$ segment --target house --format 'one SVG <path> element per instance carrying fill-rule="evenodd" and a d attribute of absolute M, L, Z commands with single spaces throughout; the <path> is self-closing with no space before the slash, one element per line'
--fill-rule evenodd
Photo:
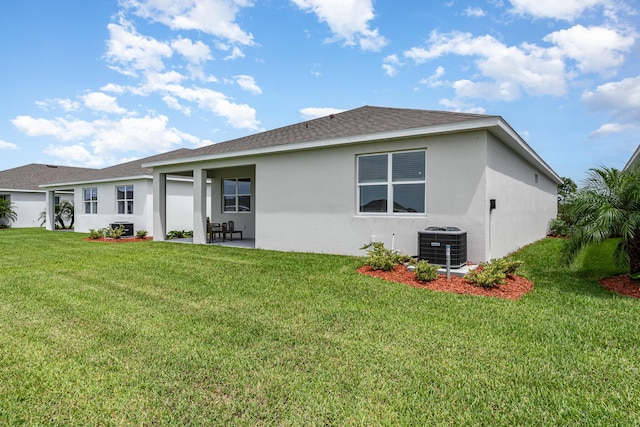
<path fill-rule="evenodd" d="M 116 223 L 129 224 L 133 231 L 145 230 L 149 232 L 152 227 L 153 209 L 153 178 L 152 169 L 143 167 L 143 163 L 168 160 L 188 156 L 189 148 L 173 151 L 101 169 L 91 170 L 75 176 L 71 179 L 54 179 L 43 185 L 47 195 L 47 229 L 52 230 L 53 219 L 52 215 L 54 200 L 59 194 L 72 194 L 75 206 L 75 231 L 88 232 L 92 229 L 102 229 Z M 167 181 L 166 196 L 169 201 L 167 212 L 172 220 L 167 223 L 170 230 L 193 230 L 192 178 L 185 176 L 170 176 Z"/>
<path fill-rule="evenodd" d="M 632 168 L 632 167 L 640 165 L 640 144 L 626 164 L 624 168 L 626 170 Z"/>
<path fill-rule="evenodd" d="M 45 211 L 45 190 L 39 186 L 49 181 L 64 180 L 72 180 L 78 176 L 91 173 L 93 169 L 39 164 L 28 164 L 28 165 L 0 171 L 0 198 L 10 200 L 17 215 L 17 221 L 13 222 L 10 226 L 20 228 L 42 226 L 41 214 Z M 52 202 L 56 204 L 63 200 L 73 201 L 73 194 L 68 192 L 59 192 Z"/>
<path fill-rule="evenodd" d="M 165 158 L 149 159 L 141 165 L 154 171 L 146 193 L 149 206 L 153 202 L 153 212 L 145 210 L 142 222 L 152 229 L 154 240 L 163 240 L 179 213 L 174 210 L 169 182 L 176 175 L 191 179 L 191 213 L 195 243 L 206 243 L 206 217 L 211 215 L 215 222 L 230 221 L 260 248 L 276 250 L 361 255 L 360 246 L 374 240 L 410 255 L 417 255 L 418 232 L 430 226 L 456 227 L 466 232 L 468 260 L 478 262 L 503 256 L 546 235 L 549 221 L 556 217 L 556 189 L 562 180 L 501 116 L 364 106 L 359 108 L 192 150 L 176 152 Z"/>

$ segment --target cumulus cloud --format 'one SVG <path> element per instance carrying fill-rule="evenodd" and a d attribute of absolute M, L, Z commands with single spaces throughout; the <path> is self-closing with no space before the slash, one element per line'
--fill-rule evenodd
<path fill-rule="evenodd" d="M 580 24 L 567 29 L 554 32 L 546 36 L 543 40 L 555 44 L 559 47 L 564 55 L 577 61 L 579 69 L 583 72 L 590 72 L 603 73 L 621 65 L 625 60 L 624 53 L 629 52 L 635 43 L 634 37 L 624 35 L 613 29 L 602 27 L 585 27 Z"/>
<path fill-rule="evenodd" d="M 212 58 L 209 46 L 200 41 L 194 42 L 187 38 L 179 38 L 171 42 L 171 47 L 186 58 L 191 64 L 199 64 Z"/>
<path fill-rule="evenodd" d="M 308 107 L 300 110 L 302 117 L 306 120 L 322 117 L 328 116 L 332 114 L 337 114 L 346 110 L 327 107 Z"/>
<path fill-rule="evenodd" d="M 249 0 L 181 0 L 177 1 L 157 0 L 122 0 L 120 4 L 130 9 L 138 16 L 164 24 L 175 30 L 194 30 L 203 32 L 236 44 L 247 45 L 254 45 L 253 36 L 242 29 L 236 22 L 236 18 L 241 9 L 253 6 L 253 1 Z"/>
<path fill-rule="evenodd" d="M 126 113 L 126 109 L 119 107 L 117 103 L 117 99 L 115 97 L 107 95 L 101 92 L 91 92 L 81 97 L 83 101 L 85 106 L 93 110 L 101 112 L 116 114 L 122 114 Z"/>
<path fill-rule="evenodd" d="M 618 133 L 627 132 L 637 131 L 639 129 L 637 125 L 630 123 L 622 124 L 624 123 L 606 123 L 601 126 L 595 131 L 589 135 L 593 138 L 603 137 Z"/>
<path fill-rule="evenodd" d="M 636 120 L 640 119 L 640 76 L 627 78 L 616 82 L 609 82 L 601 85 L 592 91 L 587 91 L 583 94 L 582 99 L 590 108 L 612 110 L 617 114 L 635 118 Z"/>
<path fill-rule="evenodd" d="M 93 154 L 83 146 L 78 144 L 68 146 L 50 145 L 44 150 L 44 153 L 61 160 L 55 163 L 70 165 L 81 165 L 84 167 L 90 167 L 97 168 L 105 166 L 105 160 L 103 157 Z"/>
<path fill-rule="evenodd" d="M 438 87 L 443 85 L 443 83 L 440 79 L 444 76 L 445 70 L 443 66 L 438 66 L 433 74 L 427 78 L 421 79 L 419 84 L 427 85 L 430 87 Z"/>
<path fill-rule="evenodd" d="M 487 14 L 486 13 L 482 8 L 478 7 L 469 7 L 464 10 L 464 15 L 465 15 L 469 17 L 483 17 Z"/>
<path fill-rule="evenodd" d="M 564 0 L 560 1 L 556 0 L 510 0 L 512 7 L 511 12 L 520 15 L 527 15 L 536 18 L 548 18 L 571 21 L 575 20 L 588 10 L 598 7 L 603 7 L 608 9 L 612 5 L 612 0 Z"/>
<path fill-rule="evenodd" d="M 0 149 L 12 150 L 20 148 L 17 145 L 3 140 L 0 140 Z"/>
<path fill-rule="evenodd" d="M 385 74 L 390 77 L 395 77 L 398 73 L 398 67 L 403 65 L 399 58 L 396 54 L 392 54 L 385 57 L 383 61 L 382 67 Z"/>
<path fill-rule="evenodd" d="M 566 92 L 565 67 L 559 49 L 545 49 L 525 42 L 519 46 L 508 46 L 489 35 L 474 37 L 470 33 L 454 32 L 443 34 L 435 31 L 429 37 L 428 48 L 414 47 L 404 52 L 405 57 L 419 64 L 450 54 L 475 57 L 477 66 L 482 76 L 487 80 L 476 82 L 464 79 L 453 83 L 459 96 L 474 97 L 498 100 L 513 100 L 519 98 L 523 91 L 530 95 L 562 95 Z"/>
<path fill-rule="evenodd" d="M 331 42 L 341 40 L 348 46 L 359 45 L 360 49 L 367 51 L 378 51 L 388 44 L 388 40 L 380 34 L 377 28 L 371 29 L 368 22 L 375 18 L 372 0 L 344 0 L 340 1 L 330 0 L 292 0 L 295 5 L 305 12 L 315 14 L 320 22 L 326 22 L 334 36 L 327 41 Z"/>
<path fill-rule="evenodd" d="M 108 61 L 115 64 L 112 68 L 126 75 L 133 76 L 137 76 L 138 71 L 145 71 L 149 70 L 160 71 L 164 69 L 164 65 L 163 58 L 171 57 L 173 53 L 171 47 L 166 43 L 157 40 L 151 37 L 139 34 L 131 24 L 121 19 L 121 24 L 111 23 L 108 26 L 110 37 L 107 46 L 107 51 L 105 55 Z"/>
<path fill-rule="evenodd" d="M 242 89 L 255 94 L 262 94 L 262 89 L 256 84 L 255 80 L 252 76 L 246 75 L 238 75 L 240 76 L 235 76 L 236 82 Z"/>

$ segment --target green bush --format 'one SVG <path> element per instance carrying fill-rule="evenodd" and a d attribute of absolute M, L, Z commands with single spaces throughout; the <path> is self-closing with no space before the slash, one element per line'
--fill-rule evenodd
<path fill-rule="evenodd" d="M 89 237 L 90 239 L 94 239 L 96 240 L 101 238 L 102 236 L 103 238 L 103 229 L 97 229 L 99 230 L 91 229 L 89 231 Z"/>
<path fill-rule="evenodd" d="M 115 239 L 120 239 L 125 232 L 126 230 L 124 226 L 125 225 L 120 225 L 117 227 L 111 227 L 106 229 L 106 233 L 107 237 Z"/>
<path fill-rule="evenodd" d="M 172 230 L 167 233 L 167 239 L 173 239 L 182 238 L 193 237 L 193 231 L 181 230 Z"/>
<path fill-rule="evenodd" d="M 438 277 L 439 266 L 430 264 L 426 260 L 421 260 L 416 264 L 416 268 L 415 272 L 417 280 L 427 282 L 434 280 Z"/>
<path fill-rule="evenodd" d="M 145 230 L 138 230 L 136 233 L 136 237 L 141 238 L 145 238 L 148 234 L 149 233 Z"/>
<path fill-rule="evenodd" d="M 494 287 L 503 283 L 505 278 L 509 275 L 514 274 L 518 267 L 522 265 L 522 261 L 515 260 L 507 258 L 502 258 L 498 259 L 494 259 L 486 263 L 481 264 L 478 268 L 472 271 L 465 276 L 469 281 L 478 286 L 487 287 Z"/>
<path fill-rule="evenodd" d="M 383 242 L 373 242 L 363 246 L 361 249 L 367 250 L 367 257 L 364 263 L 369 266 L 374 270 L 392 271 L 396 266 L 405 262 L 410 258 L 408 256 L 398 251 L 393 251 L 387 248 L 385 248 Z"/>
<path fill-rule="evenodd" d="M 570 233 L 570 225 L 565 221 L 561 219 L 557 218 L 549 221 L 549 235 L 557 237 L 567 237 Z"/>

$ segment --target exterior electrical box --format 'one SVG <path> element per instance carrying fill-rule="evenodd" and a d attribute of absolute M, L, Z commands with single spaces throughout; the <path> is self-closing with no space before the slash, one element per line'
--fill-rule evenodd
<path fill-rule="evenodd" d="M 110 229 L 111 228 L 117 228 L 122 225 L 123 226 L 125 231 L 124 232 L 122 236 L 125 236 L 129 237 L 134 235 L 134 225 L 133 223 L 125 222 L 118 222 L 109 224 Z"/>
<path fill-rule="evenodd" d="M 434 265 L 446 266 L 446 246 L 450 245 L 450 264 L 451 268 L 459 268 L 467 264 L 467 233 L 455 227 L 429 227 L 422 231 L 418 231 L 418 259 L 425 260 Z"/>

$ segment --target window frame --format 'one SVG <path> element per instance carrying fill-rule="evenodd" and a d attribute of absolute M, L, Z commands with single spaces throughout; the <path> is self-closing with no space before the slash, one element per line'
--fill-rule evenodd
<path fill-rule="evenodd" d="M 356 156 L 356 215 L 375 216 L 426 216 L 427 212 L 427 204 L 426 197 L 427 181 L 426 177 L 427 167 L 427 149 L 415 149 L 410 150 L 382 152 L 374 153 L 360 154 Z M 394 154 L 402 154 L 405 153 L 421 153 L 424 157 L 423 179 L 393 179 L 393 158 Z M 422 185 L 424 193 L 422 211 L 412 212 L 394 212 L 395 198 L 394 187 L 402 185 Z M 361 176 L 360 177 L 361 158 L 373 156 L 386 156 L 386 178 L 367 182 L 360 182 Z M 362 188 L 376 186 L 386 188 L 386 211 L 363 211 L 361 202 Z"/>
<path fill-rule="evenodd" d="M 118 185 L 115 187 L 116 211 L 117 215 L 135 215 L 135 186 L 132 184 L 126 184 L 124 185 Z M 124 194 L 124 198 L 119 198 L 118 193 L 121 192 Z M 131 198 L 127 197 L 129 192 L 129 189 L 131 189 Z M 120 212 L 120 205 L 122 202 L 123 212 Z M 124 191 L 121 191 L 120 188 L 124 188 Z"/>
<path fill-rule="evenodd" d="M 253 190 L 252 179 L 251 177 L 227 177 L 221 179 L 221 208 L 222 214 L 247 214 L 253 212 L 252 194 Z M 225 185 L 226 181 L 235 181 L 235 189 L 234 193 L 225 193 Z M 248 181 L 249 185 L 249 193 L 243 193 L 239 192 L 239 181 Z M 240 210 L 240 203 L 241 197 L 248 197 L 249 201 L 248 210 Z M 233 210 L 227 210 L 226 197 L 234 197 L 235 201 L 235 206 Z"/>
<path fill-rule="evenodd" d="M 83 193 L 83 214 L 88 215 L 94 215 L 98 214 L 98 187 L 87 187 L 82 189 Z M 89 199 L 87 197 L 87 191 L 91 191 Z M 95 198 L 93 197 L 95 192 Z"/>

